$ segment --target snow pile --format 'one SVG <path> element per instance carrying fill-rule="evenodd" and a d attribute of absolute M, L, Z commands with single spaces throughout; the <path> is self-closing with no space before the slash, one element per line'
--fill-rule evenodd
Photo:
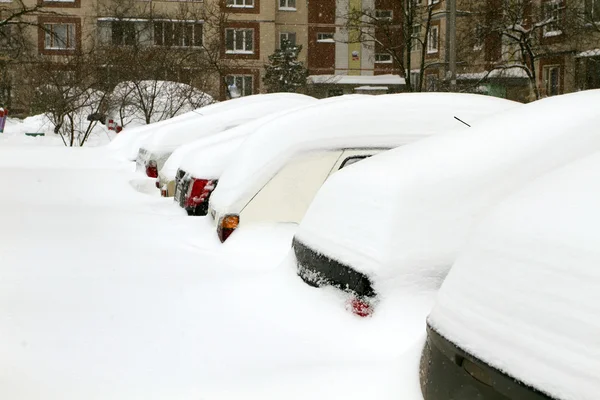
<path fill-rule="evenodd" d="M 109 101 L 109 115 L 120 125 L 125 127 L 131 124 L 146 124 L 149 116 L 150 123 L 165 120 L 213 103 L 214 99 L 209 95 L 189 85 L 180 82 L 148 80 L 144 81 L 127 81 L 119 83 L 110 94 Z"/>
<path fill-rule="evenodd" d="M 259 189 L 295 154 L 309 151 L 346 148 L 392 148 L 437 133 L 466 128 L 455 116 L 469 122 L 482 116 L 520 105 L 518 103 L 491 97 L 475 95 L 439 93 L 420 93 L 373 96 L 352 96 L 327 103 L 319 103 L 284 117 L 278 118 L 263 126 L 247 139 L 235 155 L 236 163 L 225 170 L 211 199 L 211 206 L 219 213 L 242 208 L 252 195 Z"/>
<path fill-rule="evenodd" d="M 194 140 L 232 128 L 241 124 L 277 111 L 283 107 L 294 107 L 303 104 L 308 96 L 296 94 L 270 94 L 262 95 L 248 96 L 219 103 L 219 107 L 214 112 L 191 124 L 180 123 L 176 126 L 172 125 L 153 134 L 144 140 L 141 147 L 150 152 L 161 153 L 170 153 L 180 146 Z"/>
<path fill-rule="evenodd" d="M 230 161 L 231 155 L 247 135 L 251 134 L 263 125 L 276 118 L 306 107 L 318 101 L 310 96 L 291 103 L 284 101 L 280 102 L 279 108 L 281 111 L 247 122 L 219 134 L 200 139 L 177 148 L 165 163 L 160 172 L 163 177 L 168 180 L 174 180 L 177 170 L 181 167 L 187 172 L 199 177 L 212 177 L 217 178 Z M 204 147 L 210 147 L 207 153 Z M 210 157 L 211 161 L 207 161 L 206 157 Z"/>
<path fill-rule="evenodd" d="M 442 287 L 436 304 L 429 318 L 430 325 L 458 346 L 513 377 L 555 398 L 563 400 L 597 400 L 600 389 L 598 374 L 600 370 L 600 238 L 600 213 L 597 200 L 600 195 L 600 154 L 596 153 L 540 179 L 493 210 L 470 236 L 471 240 L 457 260 Z"/>
<path fill-rule="evenodd" d="M 592 152 L 600 149 L 600 114 L 588 104 L 600 102 L 600 91 L 588 91 L 550 98 L 518 107 L 481 121 L 469 130 L 435 137 L 381 154 L 337 172 L 322 187 L 300 225 L 296 237 L 309 246 L 371 277 L 380 293 L 383 286 L 398 288 L 420 286 L 423 290 L 438 288 L 472 227 L 489 208 L 508 195 L 542 174 Z"/>
<path fill-rule="evenodd" d="M 54 134 L 54 126 L 45 114 L 39 114 L 22 119 L 12 118 L 8 117 L 4 132 L 0 134 L 0 145 L 21 146 L 65 146 L 59 134 Z M 86 147 L 94 147 L 108 144 L 116 134 L 103 125 L 98 123 L 93 129 L 89 137 L 84 145 Z M 44 136 L 27 136 L 26 133 L 44 133 Z"/>
<path fill-rule="evenodd" d="M 345 85 L 343 84 L 352 85 L 404 85 L 406 80 L 398 75 L 385 74 L 383 75 L 370 75 L 372 76 L 364 75 L 312 75 L 308 77 L 308 82 L 312 84 L 332 84 Z"/>

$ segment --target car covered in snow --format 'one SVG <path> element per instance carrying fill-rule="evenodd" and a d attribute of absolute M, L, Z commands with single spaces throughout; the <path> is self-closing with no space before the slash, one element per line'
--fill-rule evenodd
<path fill-rule="evenodd" d="M 287 107 L 284 103 L 280 108 L 282 110 L 242 124 L 219 134 L 199 139 L 177 148 L 167 160 L 159 172 L 157 185 L 161 190 L 161 194 L 165 197 L 173 197 L 178 186 L 183 183 L 178 178 L 185 176 L 189 177 L 188 173 L 199 171 L 193 168 L 198 164 L 201 171 L 206 164 L 213 172 L 218 165 L 221 172 L 229 162 L 229 155 L 238 147 L 245 137 L 253 132 L 268 121 L 286 113 L 309 106 L 317 102 L 317 98 L 307 97 L 299 101 L 295 107 Z M 185 160 L 187 166 L 191 167 L 194 171 L 179 168 Z M 218 150 L 218 155 L 214 158 L 212 154 Z M 206 207 L 199 205 L 197 209 L 205 209 Z M 210 176 L 211 180 L 218 177 Z M 209 175 L 215 175 L 212 171 Z"/>
<path fill-rule="evenodd" d="M 210 201 L 210 213 L 216 226 L 219 238 L 223 241 L 242 224 L 282 222 L 297 223 L 301 220 L 312 199 L 327 177 L 336 171 L 380 152 L 440 133 L 467 128 L 468 121 L 506 109 L 519 106 L 519 103 L 481 95 L 419 93 L 386 95 L 354 99 L 313 106 L 276 119 L 263 126 L 246 139 L 234 156 L 235 161 L 223 173 Z M 362 182 L 356 186 L 358 191 L 362 187 Z"/>
<path fill-rule="evenodd" d="M 276 93 L 250 96 L 229 100 L 218 104 L 216 108 L 212 109 L 209 115 L 205 115 L 201 118 L 188 121 L 182 121 L 155 132 L 143 140 L 140 147 L 137 159 L 138 170 L 146 171 L 148 177 L 157 178 L 159 171 L 172 153 L 179 147 L 195 140 L 225 131 L 244 123 L 281 110 L 298 106 L 312 100 L 312 97 L 293 93 Z"/>
<path fill-rule="evenodd" d="M 346 95 L 328 98 L 313 102 L 270 115 L 244 124 L 217 135 L 191 143 L 176 150 L 167 161 L 159 174 L 161 178 L 162 192 L 167 195 L 172 192 L 171 186 L 174 187 L 175 201 L 191 215 L 202 216 L 207 214 L 209 200 L 212 192 L 215 188 L 219 178 L 228 165 L 236 161 L 233 156 L 238 147 L 242 144 L 246 136 L 250 135 L 272 121 L 298 111 L 333 103 L 367 97 L 363 95 Z M 172 181 L 176 181 L 174 185 L 170 185 Z"/>
<path fill-rule="evenodd" d="M 597 203 L 600 193 L 600 153 L 596 153 L 540 178 L 493 209 L 473 232 L 442 286 L 428 320 L 428 339 L 421 358 L 421 384 L 425 400 L 465 399 L 502 400 L 552 399 L 557 400 L 596 400 L 600 391 L 600 269 L 600 210 Z M 582 126 L 573 123 L 574 131 Z"/>
<path fill-rule="evenodd" d="M 588 91 L 545 99 L 511 109 L 475 123 L 472 129 L 447 135 L 440 135 L 381 154 L 332 176 L 320 190 L 299 226 L 293 240 L 298 275 L 310 286 L 337 288 L 351 299 L 353 313 L 363 316 L 373 313 L 381 299 L 380 293 L 392 290 L 402 291 L 417 284 L 432 300 L 472 228 L 491 207 L 543 174 L 600 149 L 600 114 L 585 104 L 595 104 L 600 101 L 600 91 Z"/>

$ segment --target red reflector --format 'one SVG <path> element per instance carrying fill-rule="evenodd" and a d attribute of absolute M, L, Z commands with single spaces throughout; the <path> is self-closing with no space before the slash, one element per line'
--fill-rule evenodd
<path fill-rule="evenodd" d="M 362 300 L 358 298 L 353 298 L 350 302 L 350 308 L 353 314 L 362 317 L 367 317 L 371 316 L 373 312 L 373 308 L 369 302 Z"/>
<path fill-rule="evenodd" d="M 161 189 L 161 196 L 163 197 L 167 197 L 167 190 L 165 189 Z"/>
<path fill-rule="evenodd" d="M 160 189 L 160 182 L 158 178 L 155 182 L 155 184 L 156 188 Z"/>

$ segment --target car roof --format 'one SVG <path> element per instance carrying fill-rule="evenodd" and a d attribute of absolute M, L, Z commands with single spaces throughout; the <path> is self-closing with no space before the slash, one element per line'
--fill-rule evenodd
<path fill-rule="evenodd" d="M 600 339 L 600 210 L 598 206 L 600 195 L 600 153 L 596 153 L 540 178 L 493 209 L 472 234 L 469 242 L 457 260 L 442 287 L 429 321 L 433 328 L 460 347 L 505 373 L 558 399 L 596 399 L 600 390 Z"/>
<path fill-rule="evenodd" d="M 296 238 L 319 252 L 350 266 L 370 277 L 378 285 L 393 280 L 399 285 L 408 282 L 413 285 L 415 270 L 424 289 L 438 289 L 472 227 L 489 208 L 540 175 L 600 149 L 600 114 L 588 105 L 600 102 L 600 89 L 541 100 L 499 114 L 482 121 L 469 130 L 434 137 L 380 154 L 335 173 L 322 186 L 298 228 Z"/>
<path fill-rule="evenodd" d="M 399 94 L 348 98 L 326 104 L 315 104 L 302 110 L 271 121 L 249 137 L 234 154 L 236 162 L 225 170 L 218 186 L 211 198 L 211 205 L 218 211 L 239 210 L 255 192 L 261 188 L 292 156 L 305 152 L 349 148 L 391 148 L 436 133 L 467 128 L 455 116 L 471 121 L 499 110 L 515 107 L 518 103 L 492 97 L 476 95 L 440 93 Z"/>
<path fill-rule="evenodd" d="M 142 147 L 151 152 L 173 151 L 178 147 L 197 139 L 221 132 L 244 123 L 287 108 L 291 108 L 318 101 L 311 97 L 298 94 L 284 93 L 286 94 L 275 94 L 248 96 L 252 99 L 241 98 L 219 103 L 219 108 L 215 109 L 209 106 L 211 112 L 207 115 L 200 110 L 197 113 L 199 118 L 195 118 L 170 124 L 153 133 L 143 141 Z"/>

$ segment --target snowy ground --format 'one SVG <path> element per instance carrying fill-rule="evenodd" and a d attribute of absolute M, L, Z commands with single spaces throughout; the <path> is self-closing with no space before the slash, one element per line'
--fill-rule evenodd
<path fill-rule="evenodd" d="M 419 398 L 417 368 L 425 325 L 413 310 L 431 306 L 419 298 L 398 296 L 383 300 L 373 318 L 360 319 L 344 309 L 344 298 L 334 290 L 312 289 L 296 277 L 293 260 L 287 255 L 294 226 L 258 227 L 232 236 L 230 243 L 221 245 L 207 219 L 189 217 L 169 199 L 160 198 L 151 181 L 133 172 L 132 164 L 117 160 L 106 148 L 67 149 L 58 146 L 38 147 L 23 138 L 0 142 L 0 222 L 0 398 L 25 400 L 116 399 L 234 399 L 245 398 L 378 399 Z"/>

